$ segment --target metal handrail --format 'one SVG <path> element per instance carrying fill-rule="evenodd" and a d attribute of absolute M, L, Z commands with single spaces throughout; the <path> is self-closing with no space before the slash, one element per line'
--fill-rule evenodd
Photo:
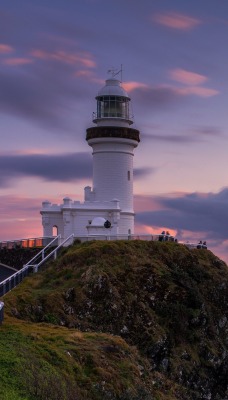
<path fill-rule="evenodd" d="M 56 236 L 44 249 L 43 249 L 32 258 L 29 262 L 30 263 L 32 262 L 41 255 L 42 255 L 43 258 L 44 256 L 45 250 L 49 248 L 56 240 L 61 238 L 61 235 Z M 26 266 L 28 264 L 27 262 Z"/>
<path fill-rule="evenodd" d="M 54 255 L 54 259 L 56 259 L 57 253 L 60 248 L 71 238 L 74 237 L 74 234 L 72 234 L 60 244 L 51 252 L 43 259 L 37 264 L 27 264 L 28 267 L 33 267 L 35 273 L 36 272 L 37 272 L 40 266 L 45 262 L 53 255 Z"/>
<path fill-rule="evenodd" d="M 46 247 L 28 262 L 23 268 L 0 283 L 0 289 L 3 288 L 3 292 L 0 296 L 3 296 L 8 292 L 19 284 L 23 279 L 25 277 L 28 275 L 29 269 L 33 268 L 32 269 L 34 273 L 38 271 L 40 265 L 41 265 L 45 262 L 54 254 L 56 260 L 57 252 L 70 238 L 74 237 L 74 234 L 72 234 L 61 243 L 52 251 L 48 254 L 37 264 L 31 264 L 36 258 L 39 255 L 52 245 L 54 241 L 61 238 L 61 235 L 56 236 Z M 18 282 L 16 282 L 16 281 L 18 277 Z M 7 285 L 8 283 L 8 288 L 6 287 Z"/>
<path fill-rule="evenodd" d="M 43 253 L 44 254 L 46 249 L 47 249 L 53 244 L 56 239 L 60 239 L 61 237 L 61 235 L 58 235 L 43 249 L 37 254 L 27 263 L 18 271 L 13 274 L 9 277 L 4 280 L 5 281 L 0 282 L 0 286 L 4 285 L 5 283 L 23 272 L 25 272 L 34 260 Z M 45 257 L 44 258 L 45 260 Z"/>

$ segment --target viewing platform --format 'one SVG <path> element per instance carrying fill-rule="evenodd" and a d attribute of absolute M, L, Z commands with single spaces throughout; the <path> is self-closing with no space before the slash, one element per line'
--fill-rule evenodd
<path fill-rule="evenodd" d="M 157 241 L 166 241 L 173 242 L 178 240 L 174 236 L 170 235 L 145 234 L 123 235 L 125 234 L 116 235 L 112 235 L 108 233 L 105 235 L 101 235 L 97 234 L 97 235 L 76 236 L 72 238 L 72 242 L 75 240 L 79 240 L 83 242 L 95 240 L 136 240 Z M 0 241 L 0 255 L 1 253 L 1 249 L 11 249 L 30 248 L 39 247 L 41 248 L 46 246 L 56 237 L 52 236 L 53 237 L 40 237 L 34 238 L 20 239 L 5 241 Z M 61 237 L 58 241 L 61 242 Z M 0 261 L 1 263 L 1 258 Z"/>

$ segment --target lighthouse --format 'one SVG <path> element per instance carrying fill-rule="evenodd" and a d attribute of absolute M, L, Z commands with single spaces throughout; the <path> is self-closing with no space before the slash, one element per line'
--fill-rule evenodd
<path fill-rule="evenodd" d="M 120 219 L 118 229 L 118 234 L 128 234 L 134 232 L 133 188 L 133 162 L 134 150 L 137 146 L 139 142 L 139 131 L 130 127 L 133 122 L 129 108 L 130 99 L 128 95 L 121 85 L 120 81 L 114 78 L 106 80 L 106 84 L 99 92 L 96 98 L 97 102 L 97 110 L 92 121 L 98 126 L 87 129 L 87 134 L 86 139 L 93 151 L 93 187 L 94 197 L 96 201 L 110 201 L 116 198 L 119 202 L 120 210 Z"/>
<path fill-rule="evenodd" d="M 53 226 L 62 237 L 66 238 L 73 233 L 75 237 L 82 238 L 86 236 L 100 236 L 107 235 L 107 228 L 109 231 L 109 235 L 118 238 L 123 238 L 134 233 L 133 183 L 133 165 L 134 149 L 138 146 L 140 139 L 138 130 L 131 127 L 133 120 L 130 110 L 130 98 L 122 86 L 121 81 L 112 76 L 99 91 L 96 97 L 96 110 L 93 114 L 93 126 L 87 129 L 86 134 L 87 143 L 92 149 L 92 158 L 93 170 L 92 185 L 84 188 L 84 203 L 67 198 L 63 199 L 63 205 L 54 205 L 47 201 L 43 202 L 41 212 L 44 231 L 44 236 L 53 236 Z"/>

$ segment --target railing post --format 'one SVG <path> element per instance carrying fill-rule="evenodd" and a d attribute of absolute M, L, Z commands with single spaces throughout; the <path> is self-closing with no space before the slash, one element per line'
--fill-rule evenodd
<path fill-rule="evenodd" d="M 38 271 L 38 267 L 36 263 L 34 266 L 33 264 L 33 273 L 37 273 Z"/>
<path fill-rule="evenodd" d="M 2 324 L 4 317 L 4 302 L 1 302 L 0 300 L 0 326 Z"/>

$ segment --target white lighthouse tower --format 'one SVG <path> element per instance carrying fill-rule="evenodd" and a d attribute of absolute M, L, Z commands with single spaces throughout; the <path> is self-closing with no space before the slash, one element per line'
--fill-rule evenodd
<path fill-rule="evenodd" d="M 119 80 L 113 78 L 107 80 L 105 85 L 99 92 L 96 98 L 97 102 L 97 111 L 94 117 L 93 121 L 98 126 L 87 129 L 87 134 L 86 139 L 93 150 L 93 187 L 94 197 L 96 201 L 110 201 L 116 198 L 119 202 L 120 210 L 120 219 L 118 229 L 118 234 L 129 234 L 134 232 L 133 188 L 133 164 L 134 148 L 139 144 L 139 131 L 129 127 L 133 122 L 130 113 L 129 108 L 130 99 L 128 95 L 121 85 Z"/>
<path fill-rule="evenodd" d="M 52 236 L 54 227 L 65 240 L 72 232 L 75 237 L 81 238 L 85 236 L 101 236 L 107 234 L 107 227 L 110 236 L 123 237 L 134 233 L 133 185 L 133 163 L 134 149 L 139 145 L 139 131 L 130 127 L 133 122 L 130 112 L 130 98 L 122 86 L 120 81 L 114 77 L 107 79 L 104 86 L 98 93 L 96 97 L 97 105 L 97 111 L 93 115 L 93 122 L 97 125 L 87 129 L 86 140 L 92 148 L 93 162 L 93 185 L 85 187 L 85 195 L 84 202 L 74 201 L 68 198 L 63 199 L 63 204 L 59 205 L 52 204 L 47 201 L 43 202 L 43 207 L 41 211 L 45 236 Z"/>

